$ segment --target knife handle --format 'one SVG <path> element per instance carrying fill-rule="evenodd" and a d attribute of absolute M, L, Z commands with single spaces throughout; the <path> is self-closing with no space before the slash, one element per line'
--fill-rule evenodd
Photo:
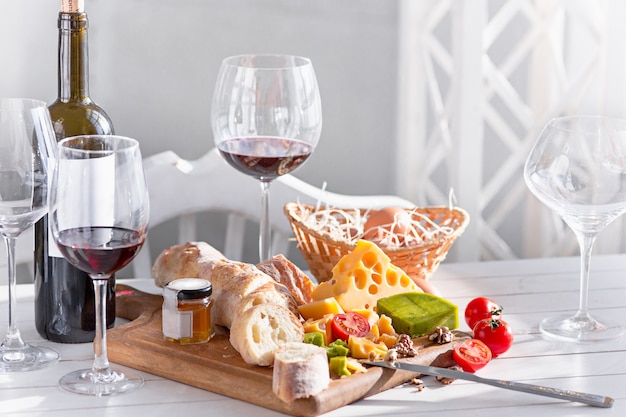
<path fill-rule="evenodd" d="M 574 391 L 555 388 L 522 383 L 514 381 L 494 380 L 486 380 L 482 381 L 491 385 L 495 385 L 513 390 L 565 400 L 576 402 L 584 403 L 592 406 L 604 408 L 608 408 L 613 407 L 614 399 L 610 397 Z"/>

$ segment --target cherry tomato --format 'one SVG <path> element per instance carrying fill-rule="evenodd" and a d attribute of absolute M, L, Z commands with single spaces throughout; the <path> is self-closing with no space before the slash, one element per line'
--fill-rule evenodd
<path fill-rule="evenodd" d="M 471 330 L 478 321 L 485 319 L 498 318 L 502 315 L 502 307 L 491 299 L 484 297 L 479 297 L 470 301 L 466 307 L 465 312 L 465 320 Z"/>
<path fill-rule="evenodd" d="M 474 338 L 478 339 L 485 343 L 491 350 L 493 357 L 496 357 L 505 352 L 511 347 L 514 338 L 512 330 L 508 324 L 508 323 L 501 319 L 485 319 L 476 323 L 473 329 L 474 334 Z"/>
<path fill-rule="evenodd" d="M 453 350 L 453 357 L 456 363 L 466 372 L 473 373 L 487 365 L 492 358 L 492 354 L 488 346 L 480 340 L 474 339 L 468 339 L 456 345 Z"/>
<path fill-rule="evenodd" d="M 370 325 L 366 317 L 361 314 L 354 312 L 349 312 L 345 313 L 335 314 L 332 319 L 331 324 L 332 333 L 335 338 L 343 340 L 347 342 L 350 336 L 362 337 L 368 334 L 370 330 Z"/>

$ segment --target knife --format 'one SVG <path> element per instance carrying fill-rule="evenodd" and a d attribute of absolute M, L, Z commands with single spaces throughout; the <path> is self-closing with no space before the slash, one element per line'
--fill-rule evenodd
<path fill-rule="evenodd" d="M 378 361 L 376 362 L 364 362 L 364 364 L 391 369 L 410 371 L 426 375 L 439 376 L 449 378 L 466 380 L 511 390 L 550 397 L 568 401 L 583 403 L 594 407 L 609 408 L 613 406 L 614 399 L 609 397 L 555 388 L 497 379 L 490 379 L 478 376 L 472 373 L 457 371 L 449 369 L 431 366 L 412 364 L 398 361 L 392 362 Z"/>

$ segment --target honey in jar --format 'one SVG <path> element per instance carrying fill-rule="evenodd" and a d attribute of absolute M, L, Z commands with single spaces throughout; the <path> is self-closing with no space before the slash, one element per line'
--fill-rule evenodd
<path fill-rule="evenodd" d="M 180 278 L 170 282 L 163 288 L 162 327 L 164 339 L 182 344 L 190 344 L 205 343 L 209 341 L 211 336 L 211 303 L 212 285 L 208 280 L 193 278 Z"/>

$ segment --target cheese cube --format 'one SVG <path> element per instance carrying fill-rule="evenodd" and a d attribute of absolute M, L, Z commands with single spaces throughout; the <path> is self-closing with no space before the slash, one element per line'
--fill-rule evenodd
<path fill-rule="evenodd" d="M 327 345 L 331 343 L 335 339 L 333 339 L 331 322 L 333 315 L 329 314 L 320 319 L 315 320 L 311 319 L 307 320 L 303 323 L 303 328 L 305 333 L 312 332 L 321 332 L 324 336 L 324 344 Z"/>
<path fill-rule="evenodd" d="M 356 359 L 362 359 L 375 360 L 384 358 L 388 350 L 387 346 L 383 343 L 377 343 L 364 337 L 349 336 L 348 344 L 350 351 L 350 356 Z"/>
<path fill-rule="evenodd" d="M 364 240 L 359 240 L 353 250 L 341 258 L 332 271 L 332 278 L 319 284 L 312 292 L 311 297 L 315 300 L 321 300 L 333 296 L 345 311 L 352 311 L 356 309 L 365 309 L 375 311 L 377 299 L 405 292 L 420 292 L 421 290 L 403 270 L 392 264 L 390 258 L 374 243 Z"/>
<path fill-rule="evenodd" d="M 329 314 L 339 314 L 344 312 L 340 305 L 334 297 L 330 297 L 321 300 L 313 301 L 309 303 L 298 306 L 298 310 L 302 317 L 306 320 L 311 319 L 315 320 L 320 319 Z"/>

